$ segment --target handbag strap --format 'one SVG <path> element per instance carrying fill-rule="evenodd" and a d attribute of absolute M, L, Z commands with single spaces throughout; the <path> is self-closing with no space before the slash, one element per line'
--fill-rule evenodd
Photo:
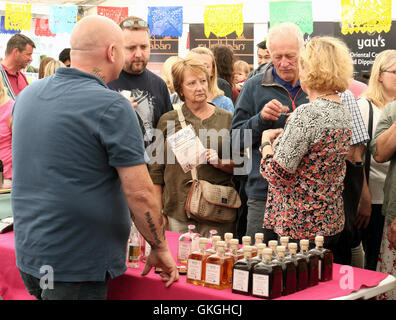
<path fill-rule="evenodd" d="M 9 97 L 13 99 L 15 102 L 16 96 L 14 92 L 10 82 L 9 81 L 8 76 L 6 72 L 0 63 L 0 71 L 3 81 L 4 85 L 7 89 Z"/>
<path fill-rule="evenodd" d="M 365 162 L 365 172 L 367 184 L 369 183 L 369 176 L 371 161 L 371 155 L 369 147 L 369 142 L 366 149 Z M 369 136 L 371 141 L 373 133 L 373 109 L 371 101 L 369 99 L 365 99 L 368 101 L 369 107 L 369 113 L 368 130 Z"/>
<path fill-rule="evenodd" d="M 188 125 L 186 125 L 186 121 L 182 111 L 182 108 L 179 108 L 175 110 L 177 110 L 179 122 L 181 123 L 182 128 L 184 128 Z M 195 167 L 191 169 L 191 171 L 192 179 L 198 181 L 198 177 L 197 170 Z"/>

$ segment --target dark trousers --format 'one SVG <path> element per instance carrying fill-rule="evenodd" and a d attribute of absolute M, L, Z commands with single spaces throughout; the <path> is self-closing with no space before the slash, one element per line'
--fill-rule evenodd
<path fill-rule="evenodd" d="M 50 286 L 42 288 L 40 284 L 40 280 L 30 275 L 19 270 L 23 281 L 29 293 L 34 296 L 38 300 L 106 300 L 107 296 L 108 282 L 108 275 L 105 281 L 101 282 L 88 281 L 86 282 L 53 282 L 53 287 L 51 290 Z"/>
<path fill-rule="evenodd" d="M 248 212 L 247 201 L 248 199 L 245 190 L 246 181 L 247 179 L 243 177 L 241 177 L 235 184 L 236 188 L 238 185 L 239 189 L 239 194 L 241 201 L 242 204 L 240 208 L 238 208 L 238 213 L 236 227 L 237 237 L 233 238 L 238 238 L 240 242 L 242 241 L 242 237 L 246 235 L 247 221 L 247 216 Z"/>
<path fill-rule="evenodd" d="M 338 264 L 351 265 L 352 255 L 351 249 L 358 246 L 361 240 L 361 235 L 359 230 L 354 226 L 357 209 L 360 199 L 363 183 L 364 174 L 363 174 L 364 166 L 359 164 L 354 164 L 346 160 L 346 174 L 344 180 L 344 190 L 342 195 L 344 203 L 345 225 L 344 229 L 341 233 L 333 250 L 334 262 Z"/>
<path fill-rule="evenodd" d="M 371 270 L 376 271 L 376 268 L 378 260 L 382 238 L 384 226 L 385 218 L 382 214 L 382 204 L 372 204 L 372 210 L 370 219 L 368 227 L 362 232 L 362 242 L 365 253 L 365 268 Z"/>

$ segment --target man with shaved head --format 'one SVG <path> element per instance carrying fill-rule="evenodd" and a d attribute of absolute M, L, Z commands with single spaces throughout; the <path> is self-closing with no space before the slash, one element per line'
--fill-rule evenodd
<path fill-rule="evenodd" d="M 54 75 L 32 83 L 19 96 L 14 108 L 13 121 L 13 168 L 12 203 L 14 219 L 16 262 L 28 291 L 38 299 L 106 299 L 108 280 L 126 272 L 126 248 L 130 230 L 131 218 L 151 246 L 151 252 L 142 274 L 147 274 L 154 265 L 163 269 L 161 276 L 167 287 L 178 278 L 178 271 L 165 239 L 164 222 L 159 206 L 155 201 L 153 186 L 145 165 L 143 139 L 136 114 L 129 101 L 117 92 L 108 89 L 107 83 L 117 78 L 124 63 L 124 53 L 122 31 L 112 20 L 99 16 L 88 16 L 77 23 L 71 35 L 71 68 L 59 68 Z"/>

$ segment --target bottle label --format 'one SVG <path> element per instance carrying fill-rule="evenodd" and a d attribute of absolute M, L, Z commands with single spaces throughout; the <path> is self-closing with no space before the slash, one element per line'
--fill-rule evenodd
<path fill-rule="evenodd" d="M 191 243 L 189 243 L 179 242 L 178 251 L 178 259 L 181 260 L 187 260 L 189 255 L 190 255 L 191 247 Z"/>
<path fill-rule="evenodd" d="M 255 295 L 266 297 L 269 297 L 269 275 L 253 274 L 252 293 Z"/>
<path fill-rule="evenodd" d="M 207 263 L 206 265 L 205 282 L 209 284 L 220 285 L 220 272 L 221 266 L 219 265 Z"/>
<path fill-rule="evenodd" d="M 233 279 L 232 288 L 235 290 L 244 292 L 248 292 L 249 276 L 249 271 L 234 269 L 233 272 Z"/>
<path fill-rule="evenodd" d="M 202 274 L 202 261 L 190 259 L 188 261 L 187 278 L 190 279 L 197 280 L 201 280 Z"/>

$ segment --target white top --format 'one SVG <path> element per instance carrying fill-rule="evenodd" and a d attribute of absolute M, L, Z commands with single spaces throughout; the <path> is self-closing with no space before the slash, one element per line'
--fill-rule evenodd
<path fill-rule="evenodd" d="M 383 189 L 385 180 L 389 165 L 390 161 L 383 163 L 377 163 L 371 155 L 370 173 L 369 180 L 369 188 L 371 195 L 371 200 L 372 204 L 383 204 L 384 194 Z M 369 104 L 366 98 L 360 98 L 358 101 L 362 116 L 367 129 L 368 131 L 369 113 Z M 377 124 L 382 112 L 382 110 L 372 103 L 373 111 L 373 132 L 372 136 L 374 136 Z"/>

